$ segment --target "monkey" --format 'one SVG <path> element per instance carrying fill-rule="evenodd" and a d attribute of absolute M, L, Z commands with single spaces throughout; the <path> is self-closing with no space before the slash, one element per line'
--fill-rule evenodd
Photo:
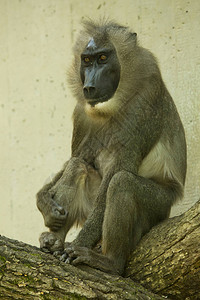
<path fill-rule="evenodd" d="M 40 237 L 40 247 L 52 253 L 61 252 L 60 259 L 65 262 L 77 266 L 83 264 L 109 273 L 123 275 L 127 260 L 129 256 L 144 235 L 154 226 L 169 217 L 171 206 L 179 199 L 183 197 L 187 163 L 186 142 L 184 129 L 174 102 L 165 85 L 156 59 L 150 51 L 140 46 L 137 39 L 137 34 L 128 28 L 112 21 L 105 21 L 95 22 L 91 20 L 83 21 L 83 27 L 73 49 L 74 58 L 68 76 L 68 81 L 74 96 L 77 100 L 73 115 L 73 121 L 72 152 L 71 157 L 61 170 L 50 183 L 44 186 L 37 194 L 37 205 L 44 218 L 45 224 L 51 231 L 42 233 Z M 75 239 L 65 247 L 64 243 L 67 232 L 75 223 L 83 226 Z M 97 253 L 93 248 L 101 241 L 101 252 Z"/>

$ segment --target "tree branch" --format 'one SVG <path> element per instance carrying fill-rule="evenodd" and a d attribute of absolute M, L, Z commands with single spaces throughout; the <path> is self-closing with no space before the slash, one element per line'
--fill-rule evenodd
<path fill-rule="evenodd" d="M 200 199 L 192 208 L 180 216 L 169 219 L 153 228 L 147 235 L 145 235 L 136 249 L 131 255 L 126 272 L 126 276 L 137 282 L 156 293 L 168 296 L 171 299 L 185 299 L 187 296 L 190 299 L 200 299 Z"/>
<path fill-rule="evenodd" d="M 63 263 L 49 254 L 41 252 L 38 248 L 13 240 L 0 236 L 0 298 L 5 299 L 92 299 L 162 299 L 158 296 L 154 295 L 138 284 L 127 278 L 123 278 L 119 276 L 113 276 L 87 267 L 83 270 Z"/>
<path fill-rule="evenodd" d="M 167 296 L 171 299 L 200 299 L 200 200 L 189 211 L 178 217 L 170 219 L 155 227 L 143 238 L 135 251 L 131 255 L 126 271 L 126 278 L 110 275 L 97 270 L 92 269 L 86 266 L 81 266 L 77 268 L 73 266 L 64 264 L 51 255 L 41 252 L 38 248 L 13 240 L 0 236 L 0 298 L 5 299 L 163 299 L 161 295 Z M 147 288 L 157 294 L 144 289 Z"/>

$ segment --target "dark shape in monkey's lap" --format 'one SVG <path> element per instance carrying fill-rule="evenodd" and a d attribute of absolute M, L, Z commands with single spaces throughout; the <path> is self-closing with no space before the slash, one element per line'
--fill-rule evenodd
<path fill-rule="evenodd" d="M 74 51 L 75 60 L 69 75 L 69 82 L 77 99 L 77 103 L 73 117 L 74 125 L 72 141 L 72 156 L 63 168 L 49 184 L 45 185 L 37 195 L 37 205 L 43 215 L 46 225 L 51 231 L 42 234 L 40 238 L 41 248 L 53 253 L 63 250 L 65 237 L 70 228 L 76 223 L 83 226 L 76 239 L 66 248 L 63 260 L 70 262 L 75 265 L 84 264 L 109 272 L 122 274 L 128 257 L 141 238 L 150 228 L 168 217 L 171 207 L 176 200 L 182 197 L 186 171 L 186 148 L 184 130 L 174 103 L 164 84 L 155 58 L 150 52 L 137 44 L 137 36 L 127 28 L 111 22 L 99 25 L 92 22 L 85 22 L 83 31 L 75 44 Z M 102 240 L 102 253 L 98 253 L 92 249 Z"/>

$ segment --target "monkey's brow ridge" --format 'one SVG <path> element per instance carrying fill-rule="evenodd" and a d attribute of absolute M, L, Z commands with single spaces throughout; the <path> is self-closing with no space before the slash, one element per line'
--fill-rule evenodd
<path fill-rule="evenodd" d="M 108 54 L 112 52 L 112 49 L 108 48 L 99 48 L 95 50 L 93 49 L 89 49 L 89 48 L 85 50 L 84 50 L 82 54 L 83 55 L 93 55 L 93 56 L 104 53 Z"/>

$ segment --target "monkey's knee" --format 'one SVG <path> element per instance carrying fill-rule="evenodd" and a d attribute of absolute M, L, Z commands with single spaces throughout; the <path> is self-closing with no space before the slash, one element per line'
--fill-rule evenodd
<path fill-rule="evenodd" d="M 109 185 L 107 194 L 107 198 L 111 199 L 115 199 L 117 195 L 122 193 L 125 195 L 129 193 L 130 191 L 133 195 L 135 188 L 135 177 L 132 173 L 125 171 L 121 171 L 117 173 L 116 173 L 112 178 Z"/>

